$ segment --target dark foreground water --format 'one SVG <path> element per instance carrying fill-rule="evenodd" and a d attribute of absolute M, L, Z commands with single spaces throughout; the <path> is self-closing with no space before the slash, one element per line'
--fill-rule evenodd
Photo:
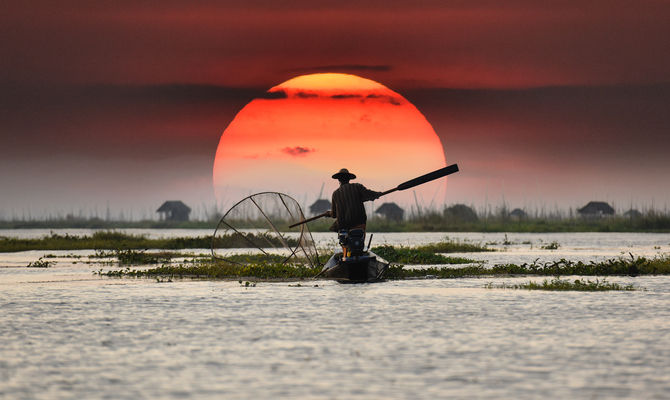
<path fill-rule="evenodd" d="M 160 283 L 150 279 L 117 279 L 93 277 L 90 265 L 61 261 L 50 269 L 26 269 L 1 260 L 21 258 L 21 254 L 0 255 L 0 316 L 0 398 L 16 399 L 101 398 L 324 398 L 584 398 L 670 398 L 670 277 L 607 278 L 612 282 L 636 284 L 647 291 L 586 293 L 483 289 L 485 283 L 520 282 L 530 278 L 515 278 L 401 281 L 359 285 L 341 285 L 327 281 L 309 281 L 300 283 L 260 283 L 255 287 L 245 287 L 237 282 L 183 281 Z M 639 244 L 639 250 L 667 251 L 668 236 L 652 236 L 651 242 Z M 584 249 L 565 244 L 551 257 Z M 536 256 L 519 244 L 517 260 Z M 595 254 L 601 251 L 595 243 L 589 243 Z M 638 250 L 627 242 L 625 250 Z M 25 257 L 35 257 L 36 253 L 21 253 Z"/>

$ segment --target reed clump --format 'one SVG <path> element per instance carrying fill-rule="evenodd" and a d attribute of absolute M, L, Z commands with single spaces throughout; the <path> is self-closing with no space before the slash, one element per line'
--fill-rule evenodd
<path fill-rule="evenodd" d="M 396 221 L 371 215 L 367 222 L 367 230 L 378 232 L 423 232 L 427 231 L 444 232 L 670 232 L 670 215 L 667 210 L 647 210 L 643 212 L 618 214 L 599 217 L 580 215 L 572 209 L 558 209 L 550 210 L 540 209 L 520 211 L 520 213 L 510 212 L 507 204 L 503 204 L 478 210 L 462 204 L 455 204 L 441 209 L 437 207 L 413 207 L 405 220 Z M 131 228 L 154 229 L 175 228 L 188 229 L 192 228 L 207 229 L 213 228 L 218 220 L 219 214 L 215 213 L 203 219 L 188 221 L 163 221 L 147 220 L 135 221 L 102 219 L 98 217 L 74 217 L 13 218 L 9 220 L 0 220 L 0 229 L 35 228 L 63 229 L 68 228 L 103 229 L 116 229 Z M 311 231 L 328 231 L 333 220 L 326 218 L 309 223 Z M 234 222 L 237 228 L 252 228 L 265 225 L 265 221 L 244 220 Z M 294 221 L 278 221 L 277 226 L 283 227 Z"/>

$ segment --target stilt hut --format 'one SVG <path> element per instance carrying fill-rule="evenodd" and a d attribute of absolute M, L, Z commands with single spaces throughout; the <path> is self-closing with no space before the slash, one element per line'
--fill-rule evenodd
<path fill-rule="evenodd" d="M 394 221 L 402 221 L 404 214 L 404 210 L 395 203 L 391 202 L 392 203 L 384 203 L 374 212 L 384 216 L 386 219 Z"/>
<path fill-rule="evenodd" d="M 181 201 L 165 201 L 159 208 L 156 212 L 159 213 L 160 220 L 169 221 L 188 221 L 191 209 L 187 206 Z"/>
<path fill-rule="evenodd" d="M 331 210 L 331 202 L 325 199 L 318 199 L 309 207 L 310 213 L 313 215 L 321 214 L 329 210 Z"/>
<path fill-rule="evenodd" d="M 606 202 L 592 201 L 583 207 L 577 210 L 580 215 L 584 217 L 595 217 L 610 216 L 615 214 L 615 210 Z"/>

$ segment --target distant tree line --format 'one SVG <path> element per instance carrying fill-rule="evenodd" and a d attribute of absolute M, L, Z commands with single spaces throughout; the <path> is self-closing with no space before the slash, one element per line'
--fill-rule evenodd
<path fill-rule="evenodd" d="M 528 210 L 520 208 L 511 209 L 505 204 L 494 208 L 488 207 L 479 210 L 465 204 L 456 204 L 445 206 L 442 210 L 412 207 L 408 213 L 394 203 L 385 203 L 373 209 L 368 221 L 368 231 L 446 231 L 513 232 L 584 232 L 588 231 L 607 232 L 670 232 L 670 216 L 669 212 L 651 209 L 643 211 L 631 208 L 618 214 L 609 204 L 602 202 L 590 202 L 586 205 L 576 210 L 571 209 L 565 210 L 556 209 L 549 211 L 542 209 Z M 185 228 L 214 229 L 222 213 L 212 206 L 206 213 L 200 213 L 197 218 L 187 221 L 161 220 L 155 219 L 125 220 L 121 214 L 119 218 L 84 217 L 71 215 L 39 218 L 27 217 L 0 220 L 0 229 L 36 228 L 51 229 L 81 228 L 92 229 L 151 228 L 155 229 L 170 228 Z M 308 224 L 313 231 L 327 231 L 332 221 L 326 217 Z"/>

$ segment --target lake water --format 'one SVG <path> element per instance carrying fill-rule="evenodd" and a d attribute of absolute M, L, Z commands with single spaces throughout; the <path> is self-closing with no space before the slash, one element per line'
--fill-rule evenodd
<path fill-rule="evenodd" d="M 261 283 L 245 288 L 237 282 L 180 280 L 162 283 L 149 279 L 120 279 L 95 277 L 91 270 L 120 268 L 85 264 L 74 258 L 58 258 L 55 267 L 44 269 L 24 268 L 46 252 L 0 253 L 0 399 L 103 398 L 351 398 L 355 399 L 408 398 L 670 398 L 670 277 L 610 277 L 608 281 L 644 287 L 646 291 L 585 293 L 484 289 L 485 283 L 513 283 L 544 278 L 493 278 L 397 281 L 346 286 L 328 281 Z M 486 264 L 566 259 L 594 260 L 633 255 L 657 256 L 670 253 L 670 234 L 508 234 L 506 246 L 504 234 L 459 233 L 375 234 L 374 243 L 413 245 L 449 238 L 476 243 L 490 243 L 498 252 L 465 254 Z M 152 236 L 203 236 L 211 231 L 149 230 L 140 232 Z M 314 234 L 320 247 L 337 248 L 333 234 Z M 42 236 L 49 231 L 0 231 L 0 236 Z M 558 250 L 545 250 L 540 247 L 553 242 L 560 244 Z M 73 234 L 87 234 L 91 231 L 69 231 Z M 61 252 L 84 255 L 92 252 Z"/>

